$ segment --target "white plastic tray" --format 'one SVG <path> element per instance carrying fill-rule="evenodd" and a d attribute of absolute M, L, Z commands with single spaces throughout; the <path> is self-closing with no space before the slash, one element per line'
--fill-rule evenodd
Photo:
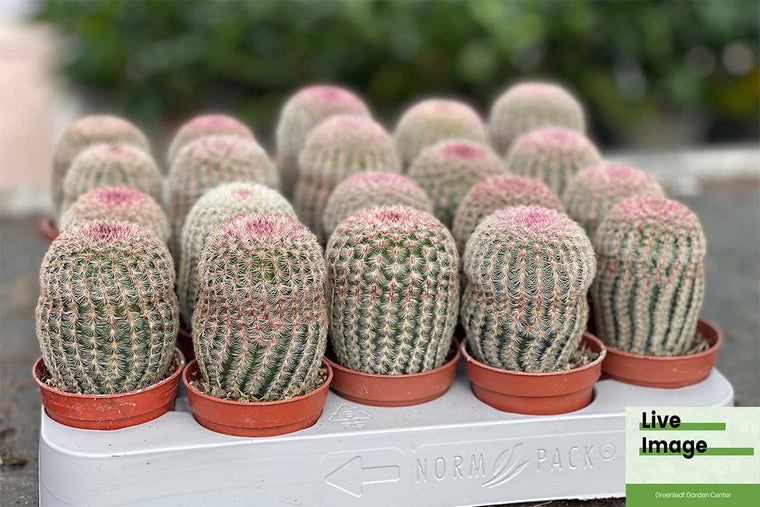
<path fill-rule="evenodd" d="M 625 406 L 730 406 L 733 402 L 733 386 L 716 370 L 701 384 L 675 390 L 635 387 L 607 379 L 596 383 L 594 401 L 581 411 L 558 416 L 527 416 L 498 412 L 474 397 L 461 367 L 451 391 L 435 401 L 409 408 L 376 408 L 351 403 L 331 392 L 320 420 L 315 426 L 289 435 L 263 438 L 231 437 L 209 431 L 195 422 L 184 398 L 178 398 L 176 410 L 141 426 L 113 431 L 77 430 L 54 422 L 43 413 L 40 440 L 40 502 L 42 506 L 173 505 L 249 505 L 334 506 L 479 505 L 567 498 L 619 497 L 625 495 L 624 416 Z"/>

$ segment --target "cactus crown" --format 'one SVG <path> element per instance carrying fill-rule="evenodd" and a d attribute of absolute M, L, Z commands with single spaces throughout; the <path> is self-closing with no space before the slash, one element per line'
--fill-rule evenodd
<path fill-rule="evenodd" d="M 181 149 L 189 143 L 199 138 L 216 135 L 229 135 L 252 139 L 255 138 L 253 132 L 244 124 L 236 118 L 222 114 L 203 114 L 195 117 L 180 127 L 173 139 L 170 145 L 167 158 L 170 165 L 177 154 Z"/>

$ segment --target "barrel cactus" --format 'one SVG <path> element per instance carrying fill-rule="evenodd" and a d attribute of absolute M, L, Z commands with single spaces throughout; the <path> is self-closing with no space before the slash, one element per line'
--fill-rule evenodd
<path fill-rule="evenodd" d="M 428 99 L 415 104 L 404 113 L 397 124 L 394 136 L 404 167 L 408 168 L 418 156 L 423 149 L 446 139 L 464 139 L 485 144 L 487 140 L 486 130 L 478 113 L 466 104 L 454 100 L 434 99 Z"/>
<path fill-rule="evenodd" d="M 255 140 L 238 136 L 221 135 L 203 137 L 189 143 L 178 152 L 170 168 L 168 179 L 169 218 L 172 228 L 170 248 L 175 257 L 179 255 L 182 230 L 187 215 L 194 204 L 205 192 L 224 183 L 235 182 L 257 182 L 277 190 L 279 183 L 277 171 L 267 154 Z"/>
<path fill-rule="evenodd" d="M 323 211 L 332 192 L 339 183 L 356 173 L 370 171 L 400 172 L 400 163 L 392 140 L 383 127 L 367 117 L 344 115 L 337 115 L 326 120 L 310 132 L 300 156 L 300 172 L 295 191 L 294 206 L 299 217 L 324 243 L 325 237 L 323 229 Z"/>
<path fill-rule="evenodd" d="M 508 172 L 538 179 L 547 184 L 557 195 L 562 196 L 566 186 L 573 176 L 583 169 L 590 166 L 601 162 L 601 157 L 596 147 L 583 134 L 567 129 L 556 127 L 548 127 L 532 130 L 517 139 L 507 155 L 506 164 Z"/>
<path fill-rule="evenodd" d="M 502 162 L 494 151 L 486 145 L 461 139 L 454 139 L 440 142 L 424 149 L 414 161 L 409 169 L 409 175 L 432 199 L 434 206 L 434 215 L 448 227 L 451 227 L 455 214 L 461 200 L 474 184 L 483 179 L 505 172 Z"/>
<path fill-rule="evenodd" d="M 664 194 L 659 184 L 645 172 L 630 166 L 614 163 L 604 162 L 584 169 L 571 179 L 563 196 L 563 201 L 569 215 L 584 227 L 588 236 L 593 239 L 598 226 L 604 218 L 605 214 L 618 202 L 631 196 L 647 196 L 663 198 Z"/>
<path fill-rule="evenodd" d="M 414 181 L 398 173 L 376 172 L 366 172 L 353 175 L 338 185 L 330 196 L 324 210 L 324 231 L 329 238 L 339 223 L 360 210 L 371 207 L 387 205 L 398 205 L 409 206 L 430 213 L 434 210 L 432 202 L 425 192 Z"/>
<path fill-rule="evenodd" d="M 463 198 L 457 210 L 453 224 L 452 233 L 457 243 L 460 255 L 464 254 L 465 244 L 481 220 L 500 209 L 516 206 L 536 205 L 564 212 L 563 206 L 558 196 L 542 182 L 534 179 L 512 174 L 499 174 L 485 179 L 475 184 Z"/>
<path fill-rule="evenodd" d="M 169 374 L 178 327 L 179 311 L 174 286 L 174 267 L 166 245 L 155 235 L 140 226 L 126 222 L 92 221 L 64 230 L 51 245 L 43 260 L 40 275 L 40 295 L 36 310 L 36 330 L 44 362 L 53 386 L 67 392 L 85 394 L 108 394 L 128 392 L 150 386 L 164 379 Z"/>
<path fill-rule="evenodd" d="M 607 345 L 633 353 L 660 356 L 673 356 L 687 354 L 694 344 L 699 313 L 703 301 L 704 283 L 703 261 L 706 250 L 705 238 L 699 221 L 695 214 L 679 202 L 660 198 L 635 196 L 621 201 L 609 211 L 597 230 L 594 243 L 598 261 L 598 272 L 590 290 L 597 332 Z"/>
<path fill-rule="evenodd" d="M 565 89 L 555 84 L 540 82 L 526 82 L 512 86 L 495 101 L 489 114 L 489 135 L 494 148 L 502 155 L 506 154 L 515 139 L 521 135 L 535 128 L 550 126 L 562 127 L 584 133 L 586 128 L 582 105 Z"/>
<path fill-rule="evenodd" d="M 332 347 L 340 364 L 351 369 L 368 373 L 390 375 L 417 373 L 435 369 L 443 364 L 449 351 L 457 319 L 459 298 L 458 291 L 458 257 L 453 239 L 448 231 L 437 219 L 425 212 L 404 206 L 382 206 L 363 210 L 343 221 L 331 236 L 327 249 L 328 286 L 327 295 Z"/>
<path fill-rule="evenodd" d="M 242 216 L 227 222 L 209 237 L 199 260 L 198 299 L 193 317 L 193 345 L 206 392 L 213 396 L 244 401 L 274 401 L 304 394 L 318 387 L 320 366 L 326 346 L 327 318 L 325 299 L 325 265 L 322 251 L 315 236 L 296 219 L 284 214 L 259 214 Z"/>
<path fill-rule="evenodd" d="M 196 139 L 216 135 L 225 135 L 236 136 L 250 139 L 254 139 L 254 135 L 250 129 L 238 119 L 224 114 L 203 114 L 195 117 L 181 126 L 174 136 L 168 151 L 167 160 L 170 166 L 179 151 L 185 146 Z"/>
<path fill-rule="evenodd" d="M 312 129 L 326 119 L 335 115 L 346 114 L 370 117 L 369 110 L 362 100 L 353 93 L 340 87 L 328 85 L 315 85 L 304 88 L 291 96 L 282 109 L 276 130 L 277 162 L 281 177 L 283 190 L 287 196 L 291 196 L 298 177 L 298 157 L 306 142 L 306 138 Z"/>
<path fill-rule="evenodd" d="M 191 325 L 197 291 L 197 268 L 200 256 L 208 237 L 224 223 L 236 217 L 248 214 L 281 213 L 296 217 L 292 207 L 284 197 L 274 190 L 256 183 L 228 183 L 209 191 L 198 200 L 189 212 L 183 230 L 178 276 L 178 293 L 183 322 L 189 327 Z"/>
<path fill-rule="evenodd" d="M 65 130 L 56 147 L 53 155 L 52 194 L 53 212 L 57 217 L 63 202 L 63 184 L 65 176 L 75 157 L 86 148 L 96 144 L 113 142 L 129 144 L 142 149 L 147 153 L 151 152 L 149 142 L 143 133 L 131 123 L 121 118 L 108 115 L 92 115 L 81 118 L 74 122 Z"/>
<path fill-rule="evenodd" d="M 469 350 L 477 360 L 496 368 L 527 372 L 551 372 L 566 368 L 582 337 L 588 316 L 587 292 L 595 273 L 596 265 L 592 245 L 580 226 L 560 212 L 537 206 L 518 206 L 500 210 L 484 219 L 476 228 L 466 246 L 464 258 L 466 285 L 462 299 L 461 321 L 466 333 Z"/>
<path fill-rule="evenodd" d="M 130 222 L 143 227 L 157 235 L 164 243 L 168 240 L 170 232 L 168 220 L 160 205 L 151 197 L 133 188 L 117 186 L 113 187 L 103 187 L 87 192 L 77 199 L 67 210 L 60 221 L 60 229 L 63 230 L 80 225 L 81 223 L 99 220 L 122 221 Z"/>
<path fill-rule="evenodd" d="M 124 143 L 104 143 L 91 146 L 83 151 L 75 158 L 66 174 L 63 186 L 63 201 L 59 216 L 63 215 L 66 211 L 80 196 L 94 189 L 110 186 L 121 186 L 133 188 L 152 197 L 155 201 L 160 201 L 162 196 L 162 181 L 159 169 L 152 157 L 140 148 Z"/>

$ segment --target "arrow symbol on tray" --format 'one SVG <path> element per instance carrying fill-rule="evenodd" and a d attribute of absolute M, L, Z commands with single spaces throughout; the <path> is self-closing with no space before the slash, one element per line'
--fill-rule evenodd
<path fill-rule="evenodd" d="M 364 467 L 361 456 L 356 456 L 330 473 L 325 478 L 325 482 L 332 486 L 356 497 L 361 497 L 363 493 L 363 485 L 387 482 L 394 482 L 400 480 L 400 467 L 396 465 Z"/>

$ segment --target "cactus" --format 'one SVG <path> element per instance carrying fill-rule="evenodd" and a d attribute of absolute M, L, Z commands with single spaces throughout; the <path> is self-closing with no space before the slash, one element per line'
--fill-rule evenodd
<path fill-rule="evenodd" d="M 398 173 L 376 172 L 365 172 L 353 175 L 338 185 L 330 196 L 324 209 L 323 225 L 326 236 L 329 238 L 339 223 L 360 210 L 371 207 L 387 205 L 398 205 L 409 206 L 430 213 L 434 210 L 432 202 L 425 192 L 412 180 Z"/>
<path fill-rule="evenodd" d="M 462 200 L 457 210 L 453 224 L 452 233 L 457 243 L 460 255 L 464 254 L 465 244 L 481 220 L 500 209 L 523 205 L 536 205 L 565 212 L 559 197 L 540 181 L 530 178 L 509 174 L 500 174 L 482 180 L 473 186 Z"/>
<path fill-rule="evenodd" d="M 425 148 L 447 139 L 463 139 L 485 144 L 487 140 L 486 130 L 480 117 L 470 106 L 458 101 L 438 99 L 428 99 L 415 104 L 404 113 L 397 124 L 394 137 L 404 167 L 408 168 Z"/>
<path fill-rule="evenodd" d="M 67 172 L 75 157 L 86 148 L 96 144 L 114 142 L 129 144 L 142 149 L 147 153 L 151 153 L 148 140 L 140 130 L 128 121 L 114 116 L 104 115 L 93 115 L 81 118 L 74 122 L 65 130 L 56 147 L 53 157 L 53 168 L 51 193 L 53 213 L 58 217 L 63 201 L 63 183 Z"/>
<path fill-rule="evenodd" d="M 186 217 L 192 207 L 204 193 L 224 183 L 235 182 L 256 182 L 277 190 L 279 182 L 277 171 L 267 154 L 255 140 L 237 136 L 221 135 L 203 137 L 189 143 L 178 152 L 170 169 L 168 180 L 169 217 L 172 228 L 170 249 L 175 256 L 179 256 L 182 231 Z"/>
<path fill-rule="evenodd" d="M 357 371 L 388 375 L 417 373 L 434 369 L 443 365 L 450 347 L 457 319 L 459 298 L 458 291 L 458 257 L 453 239 L 447 229 L 434 217 L 422 211 L 403 206 L 382 206 L 362 210 L 340 224 L 332 235 L 327 248 L 328 283 L 327 296 L 332 347 L 340 364 Z"/>
<path fill-rule="evenodd" d="M 605 214 L 618 202 L 631 196 L 647 196 L 663 198 L 664 194 L 662 188 L 651 176 L 640 170 L 630 166 L 615 163 L 603 162 L 580 171 L 568 184 L 562 199 L 569 215 L 584 228 L 589 238 L 593 239 L 598 226 L 604 218 Z"/>
<path fill-rule="evenodd" d="M 323 226 L 323 211 L 331 193 L 339 183 L 356 173 L 370 171 L 400 172 L 400 163 L 392 139 L 382 127 L 369 118 L 365 117 L 345 115 L 337 115 L 326 120 L 314 129 L 309 135 L 300 156 L 300 172 L 295 191 L 294 206 L 299 217 L 317 236 L 321 242 L 325 241 Z"/>
<path fill-rule="evenodd" d="M 258 214 L 238 217 L 224 224 L 209 237 L 201 255 L 198 267 L 198 299 L 193 317 L 193 344 L 206 391 L 213 396 L 248 401 L 273 401 L 304 394 L 317 387 L 321 361 L 326 347 L 327 319 L 325 296 L 325 265 L 322 251 L 314 235 L 294 218 L 284 214 Z"/>
<path fill-rule="evenodd" d="M 434 204 L 434 215 L 448 227 L 451 227 L 455 214 L 461 200 L 474 184 L 485 178 L 505 172 L 502 162 L 493 150 L 486 145 L 459 139 L 453 139 L 440 142 L 424 149 L 409 168 L 409 176 L 427 192 Z"/>
<path fill-rule="evenodd" d="M 63 215 L 70 206 L 82 195 L 92 190 L 103 187 L 120 186 L 136 189 L 158 201 L 162 198 L 162 183 L 160 171 L 151 156 L 141 149 L 132 145 L 121 143 L 102 143 L 90 147 L 81 152 L 74 160 L 67 172 L 63 185 L 64 194 L 59 216 Z"/>
<path fill-rule="evenodd" d="M 314 85 L 303 89 L 291 96 L 282 109 L 276 130 L 277 162 L 285 196 L 292 196 L 299 172 L 298 164 L 300 152 L 304 148 L 307 137 L 311 130 L 323 121 L 332 116 L 342 114 L 356 115 L 370 117 L 370 111 L 361 99 L 351 92 L 339 87 L 327 85 Z"/>
<path fill-rule="evenodd" d="M 695 341 L 697 322 L 703 299 L 704 283 L 703 261 L 706 249 L 704 234 L 698 219 L 687 207 L 675 201 L 654 197 L 635 196 L 621 201 L 609 211 L 597 230 L 594 244 L 598 261 L 598 274 L 592 285 L 591 296 L 596 327 L 601 338 L 610 346 L 637 354 L 660 356 L 684 355 L 690 351 Z"/>
<path fill-rule="evenodd" d="M 174 288 L 174 267 L 166 246 L 156 235 L 137 225 L 126 222 L 92 221 L 67 229 L 52 243 L 43 260 L 40 275 L 40 295 L 36 310 L 36 330 L 45 365 L 51 376 L 51 384 L 63 391 L 84 394 L 108 394 L 128 392 L 147 387 L 164 379 L 170 369 L 177 332 L 179 311 Z"/>
<path fill-rule="evenodd" d="M 501 155 L 505 155 L 516 138 L 532 129 L 551 126 L 562 127 L 585 134 L 585 122 L 583 109 L 579 102 L 565 89 L 555 84 L 540 82 L 527 82 L 512 86 L 497 99 L 491 108 L 488 125 L 490 138 L 493 146 Z"/>
<path fill-rule="evenodd" d="M 220 186 L 204 194 L 195 204 L 187 216 L 181 239 L 181 252 L 178 275 L 178 293 L 183 322 L 190 328 L 197 294 L 197 266 L 202 250 L 210 235 L 224 223 L 239 216 L 250 214 L 273 213 L 282 213 L 295 217 L 295 212 L 285 198 L 272 189 L 256 183 L 228 183 Z"/>
<path fill-rule="evenodd" d="M 594 276 L 596 265 L 592 245 L 580 226 L 558 211 L 536 206 L 517 206 L 500 210 L 481 221 L 467 243 L 463 262 L 466 284 L 462 300 L 461 321 L 466 333 L 469 349 L 476 359 L 496 368 L 528 372 L 550 372 L 566 368 L 582 337 L 588 316 L 587 290 Z"/>
<path fill-rule="evenodd" d="M 170 232 L 168 220 L 160 205 L 151 197 L 132 188 L 116 186 L 114 187 L 103 187 L 92 190 L 84 194 L 75 201 L 64 214 L 60 222 L 60 229 L 63 231 L 69 228 L 78 226 L 82 223 L 99 220 L 124 221 L 139 225 L 154 233 L 164 242 L 168 240 Z"/>
<path fill-rule="evenodd" d="M 205 114 L 194 117 L 186 123 L 182 125 L 175 135 L 170 145 L 167 156 L 167 161 L 170 167 L 173 160 L 181 149 L 188 144 L 193 141 L 200 138 L 216 135 L 227 135 L 241 137 L 251 139 L 255 139 L 253 132 L 244 124 L 236 118 L 222 114 Z"/>
<path fill-rule="evenodd" d="M 506 164 L 508 172 L 538 179 L 547 184 L 557 195 L 562 196 L 566 186 L 575 174 L 587 167 L 601 162 L 601 157 L 596 147 L 583 134 L 559 127 L 547 127 L 535 129 L 524 134 L 517 139 L 507 155 Z"/>

